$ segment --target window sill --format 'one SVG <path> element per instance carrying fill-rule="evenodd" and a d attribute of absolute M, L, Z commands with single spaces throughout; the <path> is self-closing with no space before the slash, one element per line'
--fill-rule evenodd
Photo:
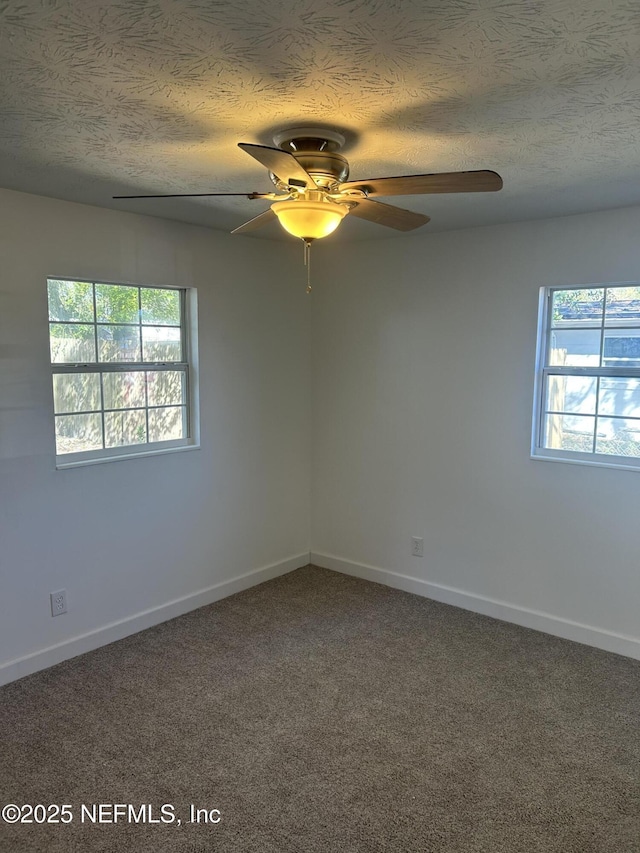
<path fill-rule="evenodd" d="M 552 462 L 593 467 L 610 468 L 635 472 L 640 472 L 640 459 L 627 462 L 625 458 L 615 457 L 603 460 L 602 457 L 595 458 L 587 456 L 583 457 L 578 456 L 569 458 L 568 456 L 552 455 L 543 450 L 536 452 L 532 452 L 530 458 L 535 461 Z"/>
<path fill-rule="evenodd" d="M 154 457 L 181 452 L 196 450 L 200 450 L 200 444 L 195 442 L 189 444 L 164 448 L 125 453 L 120 453 L 116 455 L 106 456 L 99 456 L 82 459 L 76 459 L 72 461 L 64 461 L 64 457 L 56 457 L 56 470 L 62 470 L 106 463 L 143 458 Z"/>

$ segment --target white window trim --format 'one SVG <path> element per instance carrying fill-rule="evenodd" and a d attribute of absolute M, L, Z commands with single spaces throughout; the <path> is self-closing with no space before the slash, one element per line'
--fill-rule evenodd
<path fill-rule="evenodd" d="M 55 469 L 61 470 L 152 456 L 157 456 L 200 449 L 200 425 L 197 292 L 195 288 L 176 285 L 141 283 L 129 281 L 110 281 L 92 276 L 77 276 L 51 274 L 46 276 L 46 280 L 86 281 L 101 284 L 179 290 L 183 292 L 183 327 L 186 331 L 185 362 L 181 362 L 179 366 L 186 366 L 187 382 L 187 409 L 188 437 L 177 440 L 94 450 L 58 455 L 55 451 L 55 429 L 54 439 Z M 54 364 L 50 362 L 51 375 L 62 372 L 73 372 L 74 364 Z M 111 365 L 110 370 L 126 370 L 127 363 Z M 47 312 L 47 344 L 50 349 L 49 330 L 49 321 Z M 52 390 L 50 410 L 54 411 Z M 153 368 L 155 364 L 148 362 L 149 368 Z"/>
<path fill-rule="evenodd" d="M 600 376 L 615 376 L 640 377 L 640 368 L 566 368 L 546 368 L 546 356 L 551 327 L 551 312 L 552 296 L 554 291 L 640 286 L 640 282 L 633 281 L 594 283 L 571 285 L 561 285 L 545 286 L 540 289 L 539 301 L 532 424 L 531 458 L 535 460 L 609 468 L 640 472 L 640 458 L 629 457 L 546 448 L 542 446 L 544 407 L 545 378 L 546 372 L 578 375 L 591 375 L 595 372 Z"/>

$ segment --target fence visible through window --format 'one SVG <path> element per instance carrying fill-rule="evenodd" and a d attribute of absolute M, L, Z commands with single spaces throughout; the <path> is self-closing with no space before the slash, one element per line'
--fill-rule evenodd
<path fill-rule="evenodd" d="M 640 467 L 640 285 L 612 285 L 598 287 L 565 289 L 549 288 L 544 291 L 540 331 L 533 455 L 567 459 L 573 461 L 600 461 Z"/>

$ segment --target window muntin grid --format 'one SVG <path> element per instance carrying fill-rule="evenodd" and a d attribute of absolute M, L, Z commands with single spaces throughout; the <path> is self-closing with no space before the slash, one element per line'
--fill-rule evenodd
<path fill-rule="evenodd" d="M 633 284 L 574 288 L 543 288 L 539 340 L 532 456 L 640 468 L 640 285 Z"/>
<path fill-rule="evenodd" d="M 48 279 L 51 360 L 53 376 L 56 449 L 58 459 L 65 462 L 104 456 L 110 457 L 186 445 L 190 438 L 190 401 L 187 329 L 186 322 L 186 290 L 177 288 L 165 288 L 60 279 Z"/>

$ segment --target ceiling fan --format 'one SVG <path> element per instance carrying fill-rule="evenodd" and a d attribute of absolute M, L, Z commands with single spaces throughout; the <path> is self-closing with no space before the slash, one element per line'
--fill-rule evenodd
<path fill-rule="evenodd" d="M 198 193 L 155 195 L 113 196 L 118 199 L 237 196 L 273 202 L 270 207 L 234 230 L 234 234 L 250 232 L 278 219 L 285 230 L 304 241 L 308 246 L 312 240 L 326 236 L 335 230 L 347 214 L 402 231 L 411 231 L 429 222 L 428 216 L 377 201 L 377 196 L 497 191 L 503 187 L 502 178 L 495 172 L 486 170 L 378 178 L 348 182 L 349 163 L 340 152 L 346 138 L 339 132 L 313 127 L 297 127 L 282 131 L 273 137 L 277 148 L 249 143 L 239 143 L 239 147 L 267 168 L 277 191 L 268 193 Z"/>

